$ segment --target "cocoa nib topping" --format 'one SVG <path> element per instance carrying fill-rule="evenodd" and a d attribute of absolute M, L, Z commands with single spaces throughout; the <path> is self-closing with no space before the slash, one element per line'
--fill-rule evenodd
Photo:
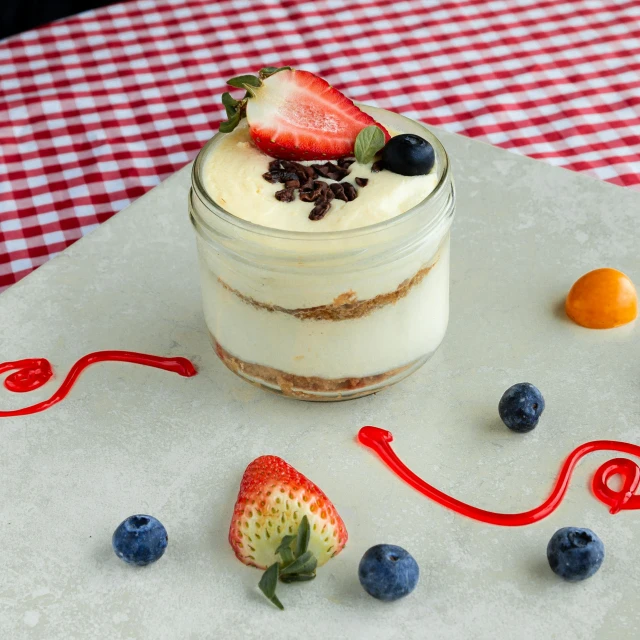
<path fill-rule="evenodd" d="M 347 202 L 353 201 L 357 196 L 357 191 L 351 183 L 346 182 L 344 183 L 332 183 L 330 186 L 331 191 L 333 192 L 333 196 L 337 199 Z"/>
<path fill-rule="evenodd" d="M 272 171 L 265 173 L 262 177 L 269 182 L 274 184 L 280 182 L 284 183 L 290 180 L 297 180 L 297 176 L 294 172 L 283 171 Z"/>
<path fill-rule="evenodd" d="M 315 170 L 317 174 L 323 177 L 334 180 L 339 181 L 348 175 L 349 171 L 347 167 L 340 167 L 329 161 L 323 165 L 317 164 L 310 165 Z"/>
<path fill-rule="evenodd" d="M 319 181 L 312 181 L 310 185 L 305 185 L 300 189 L 299 196 L 300 200 L 304 202 L 315 202 L 320 196 L 323 191 L 323 185 L 326 185 L 326 183 Z"/>
<path fill-rule="evenodd" d="M 331 190 L 335 198 L 347 202 L 348 200 L 344 190 L 344 184 L 335 182 L 330 185 Z"/>
<path fill-rule="evenodd" d="M 346 202 L 353 201 L 358 195 L 357 190 L 351 182 L 341 182 L 350 172 L 350 167 L 356 160 L 352 157 L 339 158 L 336 163 L 329 161 L 308 166 L 294 161 L 275 159 L 269 162 L 269 171 L 263 174 L 264 179 L 273 184 L 282 183 L 285 187 L 275 193 L 276 199 L 282 202 L 290 202 L 296 199 L 296 190 L 301 201 L 315 203 L 308 219 L 315 220 L 320 220 L 326 215 L 331 206 L 331 202 L 334 198 Z M 355 182 L 360 187 L 364 187 L 368 183 L 368 179 L 356 177 Z M 333 182 L 316 179 L 320 177 Z"/>
<path fill-rule="evenodd" d="M 348 168 L 356 161 L 355 157 L 346 157 L 339 159 L 337 162 L 338 166 L 342 168 Z"/>
<path fill-rule="evenodd" d="M 317 203 L 312 210 L 308 218 L 313 221 L 321 220 L 326 214 L 331 206 L 329 200 L 323 200 Z"/>
<path fill-rule="evenodd" d="M 284 202 L 290 202 L 295 200 L 295 193 L 293 188 L 286 188 L 276 192 L 275 196 L 277 200 Z"/>

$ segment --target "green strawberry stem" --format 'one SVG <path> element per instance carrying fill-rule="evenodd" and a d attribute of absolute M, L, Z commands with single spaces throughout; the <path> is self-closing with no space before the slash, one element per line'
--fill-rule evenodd
<path fill-rule="evenodd" d="M 283 561 L 274 563 L 266 570 L 261 579 L 258 586 L 264 594 L 274 605 L 283 610 L 283 606 L 275 594 L 278 580 L 286 583 L 310 581 L 316 577 L 317 560 L 313 554 L 308 548 L 310 537 L 310 528 L 308 519 L 305 514 L 300 523 L 296 535 L 285 535 L 275 553 L 279 555 Z M 290 548 L 295 542 L 294 549 Z"/>
<path fill-rule="evenodd" d="M 237 126 L 242 118 L 246 117 L 246 105 L 248 99 L 255 96 L 254 89 L 261 87 L 263 80 L 280 71 L 292 69 L 287 66 L 284 67 L 264 67 L 259 72 L 259 77 L 252 75 L 243 75 L 232 78 L 226 82 L 231 86 L 237 88 L 244 88 L 246 92 L 243 100 L 235 100 L 228 91 L 222 94 L 222 101 L 228 119 L 220 124 L 220 131 L 224 133 L 228 133 L 234 130 Z"/>
<path fill-rule="evenodd" d="M 279 563 L 274 563 L 264 573 L 259 583 L 259 587 L 266 597 L 277 607 L 281 610 L 285 610 L 282 604 L 275 594 L 279 573 Z"/>
<path fill-rule="evenodd" d="M 293 560 L 295 561 L 281 570 L 281 575 L 298 574 L 311 574 L 315 572 L 317 565 L 317 560 L 311 551 L 306 551 L 305 553 Z"/>
<path fill-rule="evenodd" d="M 295 557 L 298 558 L 304 554 L 307 551 L 310 539 L 310 528 L 307 516 L 305 515 L 302 519 L 297 532 L 295 551 Z"/>
<path fill-rule="evenodd" d="M 292 563 L 295 559 L 294 554 L 290 547 L 292 542 L 296 539 L 296 535 L 287 535 L 283 537 L 283 538 L 279 546 L 276 550 L 276 554 L 280 555 L 282 559 L 281 565 L 284 567 Z"/>
<path fill-rule="evenodd" d="M 316 576 L 315 572 L 312 574 L 287 574 L 279 576 L 280 581 L 286 584 L 297 582 L 302 582 L 314 580 Z"/>

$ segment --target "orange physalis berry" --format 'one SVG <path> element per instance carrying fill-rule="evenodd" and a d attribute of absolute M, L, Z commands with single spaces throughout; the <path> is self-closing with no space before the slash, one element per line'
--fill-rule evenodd
<path fill-rule="evenodd" d="M 632 281 L 623 273 L 617 270 L 609 268 L 602 268 L 589 272 L 578 279 L 572 287 L 566 299 L 565 310 L 570 319 L 582 326 L 594 329 L 606 329 L 626 324 L 636 319 L 638 308 L 637 293 Z"/>

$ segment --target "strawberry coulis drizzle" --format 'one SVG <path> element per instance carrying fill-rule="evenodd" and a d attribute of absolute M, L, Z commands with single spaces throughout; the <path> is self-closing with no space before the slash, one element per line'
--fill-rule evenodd
<path fill-rule="evenodd" d="M 197 372 L 193 364 L 187 359 L 183 357 L 164 357 L 128 351 L 112 350 L 106 350 L 87 354 L 79 359 L 72 367 L 57 391 L 48 399 L 33 405 L 21 409 L 0 411 L 0 418 L 7 417 L 23 416 L 43 411 L 58 403 L 65 398 L 83 371 L 92 364 L 109 361 L 124 362 L 157 368 L 178 374 L 184 377 L 193 377 Z M 38 389 L 49 381 L 53 375 L 53 370 L 50 362 L 45 358 L 30 358 L 0 364 L 0 375 L 12 371 L 4 381 L 5 388 L 12 392 L 23 393 Z"/>
<path fill-rule="evenodd" d="M 590 453 L 597 451 L 616 451 L 640 457 L 640 446 L 623 442 L 604 440 L 593 441 L 582 444 L 572 451 L 565 461 L 550 495 L 540 506 L 522 513 L 498 513 L 478 508 L 456 499 L 437 489 L 423 480 L 410 470 L 396 455 L 390 444 L 393 440 L 392 432 L 372 426 L 365 426 L 358 432 L 358 441 L 363 445 L 373 450 L 395 474 L 419 492 L 449 509 L 476 520 L 490 524 L 504 526 L 524 526 L 540 521 L 549 515 L 560 505 L 568 488 L 572 473 L 580 459 Z M 614 514 L 622 510 L 640 509 L 640 495 L 634 495 L 640 483 L 640 467 L 634 461 L 624 458 L 614 458 L 601 465 L 594 474 L 592 488 L 594 495 L 602 502 L 610 507 L 610 512 Z M 616 474 L 622 478 L 622 486 L 620 490 L 614 490 L 607 483 Z"/>

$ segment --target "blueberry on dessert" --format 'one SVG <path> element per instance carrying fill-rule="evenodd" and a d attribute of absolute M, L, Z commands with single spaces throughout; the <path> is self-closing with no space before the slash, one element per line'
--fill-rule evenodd
<path fill-rule="evenodd" d="M 168 543 L 168 536 L 165 528 L 155 517 L 140 514 L 131 516 L 124 520 L 117 528 L 112 537 L 112 547 L 117 556 L 127 563 L 139 566 L 144 566 L 154 562 L 161 558 L 165 551 Z"/>
<path fill-rule="evenodd" d="M 550 567 L 555 574 L 568 581 L 574 582 L 583 580 L 592 576 L 598 571 L 604 559 L 605 553 L 603 542 L 592 530 L 584 528 L 566 527 L 556 531 L 547 545 L 547 556 Z"/>
<path fill-rule="evenodd" d="M 390 139 L 382 150 L 382 166 L 386 169 L 395 173 L 407 176 L 424 175 L 429 174 L 435 163 L 435 151 L 432 145 L 425 139 L 415 134 L 400 134 Z"/>
<path fill-rule="evenodd" d="M 539 389 L 533 385 L 525 382 L 516 384 L 505 391 L 499 403 L 499 415 L 506 426 L 513 431 L 520 433 L 525 433 L 534 429 L 538 423 L 539 419 L 545 408 L 545 401 Z"/>
<path fill-rule="evenodd" d="M 379 544 L 371 548 L 365 553 L 360 562 L 358 572 L 360 583 L 367 593 L 378 600 L 387 601 L 395 601 L 411 593 L 415 588 L 419 579 L 419 567 L 414 558 L 403 548 L 395 545 L 385 544 Z"/>

